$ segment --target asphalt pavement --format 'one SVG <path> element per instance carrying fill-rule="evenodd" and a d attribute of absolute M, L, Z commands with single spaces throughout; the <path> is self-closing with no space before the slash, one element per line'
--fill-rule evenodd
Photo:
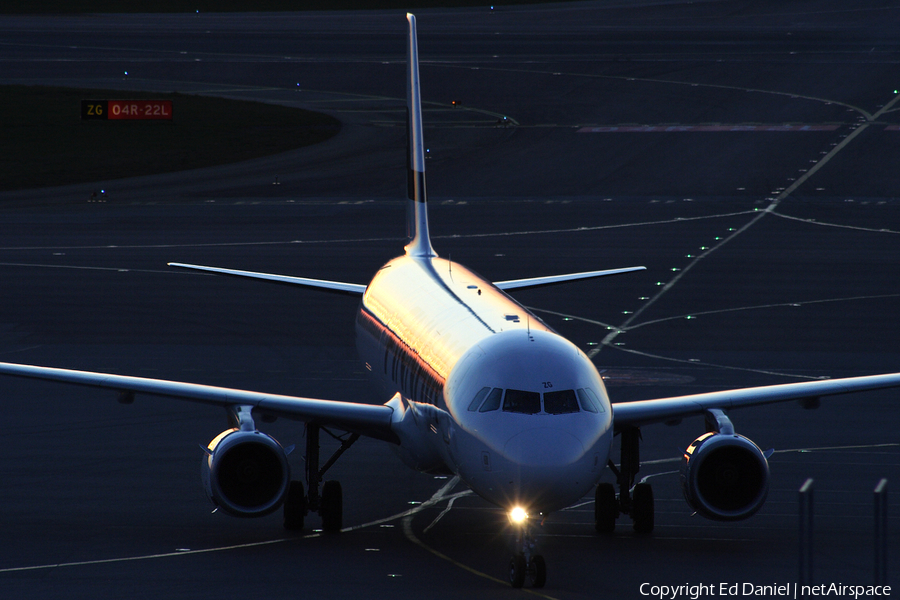
<path fill-rule="evenodd" d="M 614 402 L 740 387 L 900 371 L 900 180 L 899 9 L 885 2 L 596 2 L 418 12 L 431 226 L 435 251 L 495 280 L 645 264 L 647 272 L 516 293 L 517 298 L 586 351 L 603 371 Z M 322 110 L 344 122 L 340 135 L 320 145 L 240 164 L 164 175 L 0 194 L 0 360 L 120 373 L 315 397 L 378 403 L 355 356 L 352 298 L 169 269 L 170 260 L 362 283 L 402 249 L 405 213 L 405 19 L 399 10 L 349 13 L 126 15 L 0 17 L 0 82 L 208 94 Z M 452 480 L 409 471 L 384 443 L 362 439 L 327 474 L 343 484 L 346 532 L 324 536 L 314 515 L 301 535 L 286 534 L 277 515 L 247 521 L 212 513 L 198 478 L 203 446 L 228 425 L 224 414 L 204 406 L 139 396 L 133 405 L 119 405 L 113 393 L 4 378 L 0 448 L 0 587 L 5 598 L 504 598 L 522 594 L 504 584 L 509 550 L 503 515 Z M 651 586 L 715 584 L 762 586 L 792 585 L 799 580 L 798 488 L 809 478 L 815 479 L 814 583 L 872 585 L 874 547 L 873 490 L 881 477 L 900 482 L 900 418 L 896 391 L 829 397 L 816 411 L 789 404 L 733 412 L 735 430 L 774 452 L 769 500 L 756 516 L 738 523 L 714 523 L 692 514 L 678 487 L 679 453 L 704 430 L 700 419 L 643 428 L 641 477 L 654 484 L 657 512 L 654 535 L 638 536 L 623 517 L 612 537 L 593 533 L 593 498 L 550 517 L 538 532 L 549 575 L 541 595 L 553 598 L 643 598 Z M 900 571 L 900 505 L 894 492 L 888 505 L 889 577 Z M 280 421 L 263 427 L 285 445 L 303 445 L 302 425 Z"/>

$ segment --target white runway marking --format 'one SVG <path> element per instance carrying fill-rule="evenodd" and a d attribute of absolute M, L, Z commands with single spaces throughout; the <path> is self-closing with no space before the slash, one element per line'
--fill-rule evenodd
<path fill-rule="evenodd" d="M 622 333 L 645 311 L 679 283 L 681 279 L 704 259 L 749 229 L 767 215 L 767 211 L 760 211 L 754 218 L 714 246 L 699 254 L 670 280 L 663 285 L 658 293 L 647 300 L 640 308 L 636 310 L 619 326 L 608 334 L 595 349 L 588 353 L 588 357 L 592 359 L 605 347 L 614 347 L 614 340 Z M 777 204 L 778 200 L 769 207 Z"/>
<path fill-rule="evenodd" d="M 829 446 L 798 448 L 775 450 L 772 454 L 803 453 L 809 453 L 829 451 L 863 450 L 900 448 L 900 443 L 880 443 L 878 444 L 855 445 L 839 446 Z M 645 461 L 640 462 L 641 467 L 679 462 L 683 459 L 680 455 L 675 457 Z"/>
<path fill-rule="evenodd" d="M 62 269 L 85 270 L 124 272 L 159 273 L 170 273 L 174 271 L 170 270 L 135 269 L 127 268 L 105 267 L 70 265 L 61 265 L 30 263 L 22 263 L 0 262 L 0 266 L 5 267 L 18 267 L 41 268 Z"/>
<path fill-rule="evenodd" d="M 437 557 L 451 564 L 472 574 L 508 588 L 508 583 L 460 562 L 432 548 L 420 540 L 415 534 L 412 528 L 412 517 L 427 506 L 431 506 L 449 498 L 450 502 L 447 508 L 427 527 L 425 531 L 429 529 L 451 509 L 453 501 L 460 496 L 473 494 L 470 490 L 452 495 L 446 495 L 459 481 L 459 477 L 455 477 L 426 502 L 403 514 L 403 527 L 404 533 L 408 540 Z M 519 591 L 551 600 L 555 599 L 536 590 L 526 588 Z"/>
<path fill-rule="evenodd" d="M 601 126 L 583 127 L 577 130 L 577 133 L 641 133 L 664 132 L 798 132 L 821 131 L 836 131 L 841 125 L 796 125 L 780 124 L 758 125 L 725 124 L 709 125 L 695 125 L 685 124 L 683 125 L 648 125 L 626 126 Z"/>
<path fill-rule="evenodd" d="M 668 321 L 716 314 L 766 309 L 784 307 L 800 307 L 802 306 L 826 303 L 849 302 L 862 300 L 883 299 L 900 297 L 900 294 L 886 294 L 884 295 L 858 296 L 791 302 L 776 303 L 760 305 L 720 309 L 716 310 L 696 312 L 646 321 L 639 323 L 628 328 L 629 331 L 646 326 Z M 575 319 L 579 317 L 569 317 Z"/>
<path fill-rule="evenodd" d="M 785 219 L 797 221 L 819 226 L 839 228 L 861 231 L 879 233 L 900 234 L 900 231 L 886 228 L 870 228 L 858 226 L 825 222 L 811 219 L 805 219 L 784 214 L 773 210 L 770 214 Z"/>
<path fill-rule="evenodd" d="M 104 559 L 58 563 L 0 569 L 0 574 L 42 570 L 71 567 L 88 566 L 157 559 L 180 557 L 273 545 L 305 539 L 311 539 L 321 537 L 322 533 L 312 533 L 298 537 L 290 537 L 244 544 L 240 544 L 195 550 L 181 548 L 173 552 Z M 371 527 L 410 516 L 441 502 L 449 499 L 451 503 L 457 498 L 472 494 L 469 489 L 455 494 L 447 494 L 450 490 L 458 484 L 460 478 L 454 477 L 427 501 L 420 504 L 409 510 L 371 522 L 346 528 L 341 531 L 348 532 Z M 446 515 L 446 509 L 440 516 Z"/>
<path fill-rule="evenodd" d="M 406 511 L 367 523 L 349 527 L 341 531 L 348 532 L 380 525 L 399 519 L 403 520 L 404 533 L 409 540 L 435 556 L 473 574 L 506 587 L 506 582 L 457 561 L 433 549 L 417 538 L 412 530 L 411 522 L 414 515 L 444 501 L 448 501 L 448 505 L 426 529 L 426 531 L 432 527 L 451 510 L 456 499 L 473 494 L 470 490 L 450 494 L 449 492 L 459 483 L 459 478 L 455 477 L 442 487 L 428 500 Z M 80 567 L 189 556 L 272 545 L 301 540 L 322 537 L 319 532 L 299 537 L 282 538 L 254 543 L 232 545 L 196 550 L 180 548 L 172 552 L 105 559 L 59 563 L 0 569 L 0 574 Z M 533 590 L 521 590 L 536 596 L 553 600 L 552 597 Z"/>
<path fill-rule="evenodd" d="M 610 332 L 588 355 L 592 359 L 605 347 L 614 347 L 620 350 L 642 354 L 636 351 L 614 346 L 614 339 L 628 329 L 631 324 L 645 311 L 679 283 L 682 278 L 703 260 L 751 228 L 769 214 L 775 214 L 775 209 L 798 188 L 823 167 L 868 127 L 868 121 L 855 129 L 811 168 L 773 199 L 766 209 L 761 211 L 751 220 L 714 246 L 695 256 L 691 262 L 661 288 L 657 294 L 651 297 L 638 309 L 631 314 L 621 325 Z M 879 111 L 873 115 L 859 109 L 866 117 L 869 122 L 878 118 L 900 100 L 900 95 L 897 95 Z"/>
<path fill-rule="evenodd" d="M 370 237 L 366 238 L 308 239 L 244 242 L 161 244 L 134 245 L 120 244 L 65 246 L 40 246 L 0 247 L 0 251 L 48 251 L 81 250 L 132 249 L 159 249 L 233 247 L 291 245 L 314 244 L 335 244 L 389 242 L 402 242 L 405 238 L 393 237 Z M 754 214 L 758 211 L 749 210 L 709 215 L 650 221 L 642 221 L 626 223 L 554 229 L 542 229 L 494 232 L 471 234 L 432 235 L 432 239 L 465 239 L 555 234 L 589 232 L 612 229 L 651 226 L 666 224 L 683 223 L 693 221 L 724 218 L 746 214 Z M 368 203 L 364 201 L 360 204 Z"/>
<path fill-rule="evenodd" d="M 800 99 L 845 107 L 861 114 L 868 121 L 872 121 L 887 110 L 883 109 L 874 115 L 855 105 L 831 99 L 780 91 L 729 85 L 704 83 L 653 78 L 645 78 L 622 75 L 605 75 L 585 73 L 569 72 L 565 73 L 530 69 L 483 66 L 479 69 L 491 71 L 511 73 L 522 73 L 532 75 L 540 74 L 573 77 L 591 79 L 603 79 L 690 87 L 729 90 L 756 93 Z M 434 63 L 434 66 L 439 66 L 453 68 L 472 68 L 464 65 L 449 63 Z"/>
<path fill-rule="evenodd" d="M 42 570 L 70 567 L 87 566 L 167 558 L 188 556 L 271 545 L 304 539 L 319 537 L 321 534 L 315 533 L 299 538 L 287 538 L 251 543 L 196 550 L 178 549 L 174 552 L 96 560 L 82 561 L 0 569 L 0 574 Z"/>

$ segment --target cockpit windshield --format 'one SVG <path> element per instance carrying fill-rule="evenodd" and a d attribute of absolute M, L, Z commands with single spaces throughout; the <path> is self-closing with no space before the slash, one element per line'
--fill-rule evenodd
<path fill-rule="evenodd" d="M 506 391 L 503 403 L 503 411 L 527 414 L 535 414 L 541 412 L 541 393 L 509 389 Z"/>
<path fill-rule="evenodd" d="M 505 412 L 533 415 L 534 414 L 547 414 L 554 415 L 576 413 L 583 411 L 594 413 L 603 412 L 603 406 L 594 392 L 588 388 L 584 388 L 547 392 L 543 393 L 520 390 L 484 387 L 476 393 L 468 407 L 468 411 L 485 413 L 501 409 Z"/>
<path fill-rule="evenodd" d="M 544 410 L 549 414 L 562 414 L 579 412 L 579 407 L 574 390 L 562 390 L 564 391 L 545 392 L 543 396 L 544 400 Z"/>

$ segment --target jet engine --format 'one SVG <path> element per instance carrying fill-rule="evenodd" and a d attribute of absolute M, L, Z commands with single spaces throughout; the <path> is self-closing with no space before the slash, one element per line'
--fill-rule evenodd
<path fill-rule="evenodd" d="M 763 505 L 768 492 L 769 470 L 766 457 L 757 445 L 747 438 L 733 433 L 733 429 L 727 433 L 711 431 L 698 438 L 684 451 L 680 478 L 685 499 L 694 510 L 706 517 L 714 520 L 727 521 L 741 520 L 750 517 Z"/>
<path fill-rule="evenodd" d="M 278 509 L 285 500 L 290 480 L 290 469 L 285 450 L 275 439 L 258 431 L 248 431 L 235 428 L 225 431 L 211 441 L 202 464 L 202 478 L 207 495 L 214 504 L 230 514 L 241 517 L 254 517 L 266 515 Z"/>

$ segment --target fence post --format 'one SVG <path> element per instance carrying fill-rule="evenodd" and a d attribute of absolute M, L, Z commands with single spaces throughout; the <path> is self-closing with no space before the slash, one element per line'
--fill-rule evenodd
<path fill-rule="evenodd" d="M 887 544 L 888 531 L 887 508 L 887 478 L 882 478 L 874 489 L 874 585 L 887 585 L 888 581 L 887 572 Z"/>
<path fill-rule="evenodd" d="M 813 486 L 814 480 L 809 477 L 799 490 L 799 546 L 800 550 L 799 561 L 799 582 L 802 587 L 812 585 L 813 569 Z"/>

